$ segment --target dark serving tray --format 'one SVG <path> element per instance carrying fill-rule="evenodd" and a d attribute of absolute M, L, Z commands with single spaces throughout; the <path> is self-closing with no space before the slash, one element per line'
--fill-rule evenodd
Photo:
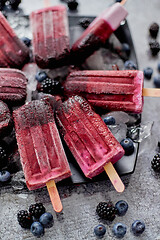
<path fill-rule="evenodd" d="M 79 166 L 76 162 L 70 151 L 69 151 L 67 147 L 64 142 L 64 144 L 66 153 L 71 168 L 72 176 L 68 179 L 64 180 L 63 183 L 82 183 L 96 181 L 105 180 L 106 178 L 106 173 L 104 172 L 91 180 L 85 177 Z M 114 166 L 120 176 L 122 175 L 129 174 L 133 173 L 135 168 L 138 153 L 139 145 L 138 143 L 134 143 L 135 149 L 134 153 L 132 155 L 128 156 L 123 156 L 118 162 L 114 164 Z M 131 60 L 138 65 L 138 64 L 134 47 L 131 35 L 127 21 L 125 20 L 121 25 L 114 33 L 117 39 L 122 43 L 128 43 L 130 47 L 131 51 L 130 53 L 129 60 Z M 69 20 L 70 40 L 70 44 L 72 45 L 82 33 L 84 30 L 79 24 L 82 19 L 86 18 L 90 20 L 91 21 L 93 21 L 94 17 L 82 16 L 69 16 Z"/>

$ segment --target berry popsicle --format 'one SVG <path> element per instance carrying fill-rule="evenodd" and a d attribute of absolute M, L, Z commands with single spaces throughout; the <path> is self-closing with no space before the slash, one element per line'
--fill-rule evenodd
<path fill-rule="evenodd" d="M 104 70 L 100 71 L 100 70 L 96 71 L 96 70 L 89 71 L 77 71 L 70 73 L 63 85 L 64 89 L 64 94 L 68 96 L 76 95 L 78 94 L 86 98 L 90 104 L 94 107 L 98 107 L 112 111 L 123 111 L 135 113 L 141 113 L 143 109 L 144 96 L 155 97 L 160 97 L 160 89 L 150 88 L 143 88 L 143 84 L 144 76 L 142 71 L 136 70 L 128 70 L 114 71 L 110 70 L 108 71 Z"/>
<path fill-rule="evenodd" d="M 30 16 L 31 25 L 33 36 L 33 52 L 35 61 L 40 68 L 55 68 L 60 67 L 67 64 L 70 50 L 69 45 L 69 31 L 67 13 L 65 6 L 61 5 L 57 5 L 59 6 L 48 7 L 38 10 L 32 12 Z"/>
<path fill-rule="evenodd" d="M 134 70 L 130 70 L 114 71 L 110 70 L 108 71 L 104 70 L 100 71 L 101 70 L 95 71 L 96 70 L 89 71 L 77 71 L 73 72 L 69 75 L 64 83 L 64 93 L 68 96 L 79 94 L 86 98 L 91 105 L 95 107 L 100 107 L 111 111 L 115 111 L 115 110 L 131 112 L 138 113 L 142 112 L 143 104 L 142 90 L 143 86 L 143 79 L 144 79 L 142 71 Z"/>
<path fill-rule="evenodd" d="M 19 39 L 14 31 L 11 27 L 6 19 L 0 11 L 0 67 L 15 68 L 21 68 L 24 64 L 29 58 L 29 50 L 27 46 Z"/>
<path fill-rule="evenodd" d="M 47 185 L 53 207 L 56 212 L 62 211 L 62 206 L 57 189 L 56 189 L 55 183 L 72 175 L 69 166 L 60 138 L 55 122 L 54 118 L 54 114 L 52 108 L 50 104 L 47 100 L 35 100 L 30 102 L 29 102 L 13 112 L 13 115 L 15 124 L 16 136 L 22 165 L 28 189 L 31 190 L 37 189 L 43 187 Z"/>
<path fill-rule="evenodd" d="M 86 100 L 79 96 L 75 96 L 70 98 L 66 101 L 58 106 L 56 110 L 56 116 L 60 131 L 65 141 L 69 148 L 82 170 L 85 176 L 89 178 L 93 178 L 99 174 L 105 169 L 109 177 L 115 188 L 118 192 L 122 192 L 124 190 L 124 186 L 115 170 L 112 165 L 120 159 L 124 155 L 124 151 L 119 143 L 112 134 L 108 128 L 99 115 L 94 112 L 89 104 Z"/>
<path fill-rule="evenodd" d="M 22 103 L 25 101 L 27 93 L 26 91 L 27 85 L 27 79 L 22 71 L 15 69 L 4 68 L 0 68 L 0 100 L 1 100 L 8 103 L 8 104 L 12 106 L 17 104 Z"/>
<path fill-rule="evenodd" d="M 111 6 L 107 8 L 104 12 L 93 21 L 83 33 L 80 37 L 73 45 L 71 49 L 71 60 L 73 63 L 78 62 L 82 62 L 88 57 L 96 50 L 100 48 L 106 41 L 109 37 L 119 26 L 122 20 L 124 20 L 128 13 L 127 12 L 123 6 L 119 3 L 116 3 Z"/>

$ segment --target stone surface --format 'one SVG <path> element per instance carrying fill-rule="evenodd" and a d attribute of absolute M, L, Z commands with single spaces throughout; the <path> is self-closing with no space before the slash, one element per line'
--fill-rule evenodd
<path fill-rule="evenodd" d="M 154 173 L 150 163 L 157 150 L 157 144 L 159 140 L 160 131 L 159 129 L 160 113 L 159 115 L 160 103 L 159 98 L 146 98 L 144 100 L 144 108 L 142 116 L 142 123 L 153 122 L 151 135 L 140 143 L 139 152 L 136 167 L 134 173 L 123 177 L 122 178 L 126 188 L 123 194 L 116 193 L 109 180 L 93 183 L 84 184 L 73 186 L 68 186 L 58 185 L 59 192 L 64 208 L 63 213 L 57 214 L 53 211 L 46 188 L 30 192 L 26 188 L 21 191 L 15 191 L 10 186 L 6 188 L 2 187 L 0 189 L 0 239 L 7 240 L 29 240 L 36 239 L 29 231 L 21 228 L 18 224 L 16 217 L 17 212 L 22 209 L 28 209 L 31 203 L 42 202 L 48 211 L 54 214 L 54 223 L 53 227 L 45 230 L 45 235 L 41 239 L 50 240 L 48 239 L 61 240 L 96 240 L 93 230 L 96 225 L 103 223 L 107 229 L 107 233 L 103 239 L 116 240 L 112 233 L 113 223 L 122 222 L 127 225 L 127 232 L 123 240 L 134 240 L 138 239 L 130 231 L 130 227 L 133 221 L 137 219 L 142 219 L 146 225 L 146 230 L 139 239 L 144 240 L 160 240 L 160 236 L 159 227 L 160 223 L 159 212 L 160 208 L 159 203 L 159 195 L 160 175 Z M 126 2 L 126 7 L 129 12 L 127 19 L 130 27 L 137 55 L 140 70 L 148 66 L 153 67 L 154 71 L 153 75 L 157 74 L 157 68 L 158 58 L 151 57 L 149 53 L 148 39 L 148 28 L 151 23 L 155 21 L 160 22 L 160 17 L 159 13 L 160 5 L 160 0 L 147 0 L 143 1 L 135 0 Z M 116 217 L 112 223 L 101 221 L 97 216 L 95 212 L 97 204 L 101 201 L 111 200 L 114 204 L 121 199 L 126 200 L 129 206 L 126 216 L 120 217 Z M 103 0 L 99 1 L 92 0 L 88 1 L 83 0 L 79 0 L 78 12 L 75 14 L 88 15 L 95 15 L 101 12 L 105 6 L 112 2 Z M 28 13 L 33 9 L 42 7 L 44 1 L 40 0 L 34 0 L 34 6 L 30 0 L 22 0 L 21 7 Z M 150 81 L 145 80 L 144 87 L 153 87 L 153 79 Z M 61 1 L 50 1 L 55 4 Z"/>

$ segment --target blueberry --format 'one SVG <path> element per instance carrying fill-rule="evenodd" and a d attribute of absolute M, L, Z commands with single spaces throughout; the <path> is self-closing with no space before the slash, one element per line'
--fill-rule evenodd
<path fill-rule="evenodd" d="M 128 209 L 128 205 L 126 201 L 122 200 L 119 201 L 115 204 L 116 212 L 119 216 L 124 216 Z"/>
<path fill-rule="evenodd" d="M 153 78 L 154 85 L 158 88 L 160 88 L 160 74 L 159 74 Z"/>
<path fill-rule="evenodd" d="M 44 229 L 41 223 L 39 222 L 33 222 L 31 226 L 31 231 L 33 235 L 39 237 L 43 235 L 44 233 Z"/>
<path fill-rule="evenodd" d="M 139 220 L 135 220 L 132 224 L 131 228 L 134 234 L 134 235 L 138 236 L 142 234 L 143 233 L 145 229 L 145 225 L 143 221 Z"/>
<path fill-rule="evenodd" d="M 113 230 L 114 235 L 119 238 L 125 237 L 123 236 L 126 234 L 127 228 L 125 224 L 121 223 L 116 223 L 113 227 L 112 232 Z"/>
<path fill-rule="evenodd" d="M 150 80 L 152 76 L 153 72 L 153 69 L 150 67 L 148 67 L 143 70 L 144 76 L 146 79 Z"/>
<path fill-rule="evenodd" d="M 124 66 L 126 71 L 127 70 L 137 70 L 137 66 L 132 60 L 129 60 L 125 61 Z"/>
<path fill-rule="evenodd" d="M 160 73 L 160 63 L 159 61 L 157 68 Z"/>
<path fill-rule="evenodd" d="M 48 77 L 45 71 L 40 71 L 36 73 L 35 78 L 38 82 L 42 82 L 44 80 Z"/>
<path fill-rule="evenodd" d="M 115 123 L 115 118 L 111 116 L 108 116 L 104 118 L 104 121 L 106 125 L 114 125 Z"/>
<path fill-rule="evenodd" d="M 6 182 L 10 180 L 11 176 L 11 175 L 8 171 L 4 170 L 5 171 L 1 171 L 0 174 L 0 182 Z"/>
<path fill-rule="evenodd" d="M 100 224 L 98 225 L 94 228 L 94 232 L 96 236 L 100 237 L 104 236 L 104 235 L 106 232 L 106 227 L 104 225 Z"/>
<path fill-rule="evenodd" d="M 31 44 L 31 40 L 27 37 L 22 37 L 21 39 L 28 48 Z"/>
<path fill-rule="evenodd" d="M 126 53 L 128 57 L 130 55 L 130 51 L 131 51 L 129 44 L 125 43 L 123 43 L 122 46 L 122 51 Z"/>
<path fill-rule="evenodd" d="M 51 225 L 53 222 L 53 215 L 51 213 L 47 212 L 43 214 L 40 216 L 39 222 L 45 227 L 51 226 Z"/>
<path fill-rule="evenodd" d="M 125 138 L 127 139 L 123 139 L 120 143 L 123 148 L 125 151 L 125 155 L 129 156 L 130 155 L 134 152 L 134 146 L 133 141 L 129 138 Z"/>

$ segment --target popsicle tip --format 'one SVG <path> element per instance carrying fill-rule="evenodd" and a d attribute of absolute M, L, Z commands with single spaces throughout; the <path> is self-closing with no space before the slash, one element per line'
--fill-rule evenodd
<path fill-rule="evenodd" d="M 51 201 L 53 208 L 56 211 L 54 212 L 60 213 L 63 209 L 63 208 L 59 194 L 54 180 L 50 180 L 50 181 L 46 183 L 46 184 L 48 191 Z"/>
<path fill-rule="evenodd" d="M 122 0 L 120 3 L 122 6 L 128 1 L 126 0 Z"/>
<path fill-rule="evenodd" d="M 113 185 L 116 191 L 122 193 L 124 191 L 125 187 L 119 176 L 114 167 L 112 163 L 110 162 L 108 162 L 104 167 L 104 169 Z"/>

